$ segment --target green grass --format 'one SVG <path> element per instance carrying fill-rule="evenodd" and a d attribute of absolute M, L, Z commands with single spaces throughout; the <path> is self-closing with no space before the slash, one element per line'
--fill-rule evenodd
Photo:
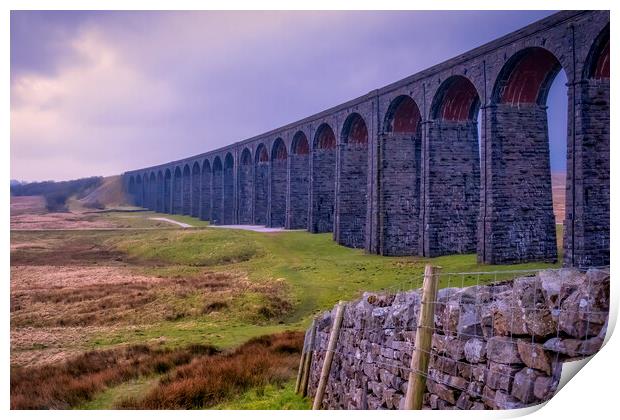
<path fill-rule="evenodd" d="M 204 342 L 223 347 L 236 346 L 255 336 L 291 329 L 305 329 L 314 314 L 330 309 L 337 301 L 357 299 L 364 291 L 403 290 L 419 287 L 424 265 L 430 263 L 441 266 L 444 273 L 521 270 L 558 267 L 559 264 L 534 263 L 496 266 L 478 264 L 475 255 L 455 255 L 429 259 L 416 257 L 383 257 L 340 246 L 333 242 L 330 234 L 312 234 L 305 232 L 260 233 L 248 231 L 224 229 L 204 229 L 143 232 L 106 238 L 106 243 L 123 251 L 147 273 L 162 276 L 179 277 L 200 275 L 204 270 L 241 275 L 258 284 L 271 282 L 281 279 L 288 287 L 287 295 L 293 306 L 289 313 L 273 320 L 258 322 L 247 317 L 248 308 L 256 307 L 262 297 L 250 292 L 237 296 L 229 309 L 219 314 L 194 317 L 135 328 L 121 328 L 94 338 L 90 345 L 95 348 L 124 343 L 135 343 L 165 337 L 167 345 L 173 346 Z M 469 285 L 477 282 L 509 277 L 495 274 L 490 276 L 443 276 L 441 287 Z"/>
<path fill-rule="evenodd" d="M 156 385 L 159 379 L 159 376 L 151 376 L 147 377 L 142 377 L 130 380 L 119 385 L 111 387 L 100 393 L 93 399 L 74 408 L 74 409 L 87 410 L 101 410 L 114 408 L 115 404 L 128 397 L 138 397 L 147 393 L 150 389 Z"/>
<path fill-rule="evenodd" d="M 173 231 L 163 231 L 155 233 L 146 233 L 133 235 L 131 239 L 123 241 L 117 244 L 118 248 L 129 256 L 144 261 L 154 261 L 168 265 L 211 266 L 224 265 L 251 259 L 258 251 L 254 242 L 249 241 L 239 231 L 223 232 L 219 229 L 212 229 L 199 231 L 178 229 Z"/>
<path fill-rule="evenodd" d="M 331 307 L 339 300 L 354 299 L 364 291 L 375 291 L 384 289 L 416 287 L 426 263 L 430 263 L 441 266 L 443 273 L 520 270 L 556 267 L 560 264 L 534 263 L 511 265 L 482 265 L 477 263 L 475 255 L 454 255 L 428 259 L 417 257 L 386 257 L 367 254 L 363 251 L 337 245 L 331 238 L 331 234 L 313 234 L 298 231 L 267 234 L 247 231 L 223 229 L 207 229 L 199 231 L 148 232 L 135 235 L 119 242 L 117 246 L 135 260 L 164 262 L 169 265 L 165 268 L 170 275 L 171 265 L 180 268 L 184 265 L 207 267 L 211 271 L 238 272 L 246 273 L 250 280 L 258 282 L 282 278 L 291 286 L 295 307 L 286 320 L 286 324 L 294 324 L 307 319 L 314 313 Z M 473 284 L 478 281 L 477 275 L 464 278 L 445 276 L 441 287 Z"/>
<path fill-rule="evenodd" d="M 147 325 L 142 327 L 133 327 L 119 328 L 112 332 L 107 332 L 92 337 L 87 346 L 92 349 L 100 349 L 122 344 L 137 344 L 162 340 L 165 347 L 179 347 L 195 343 L 210 344 L 222 348 L 230 348 L 235 347 L 256 336 L 280 332 L 289 329 L 303 329 L 302 325 L 273 324 L 255 325 L 244 323 L 237 320 L 210 320 L 206 316 L 192 319 Z"/>
<path fill-rule="evenodd" d="M 289 382 L 282 387 L 278 387 L 273 385 L 253 389 L 241 395 L 233 401 L 231 401 L 215 406 L 214 409 L 233 410 L 306 410 L 311 408 L 311 402 L 308 398 L 304 398 L 294 392 L 294 382 Z"/>
<path fill-rule="evenodd" d="M 313 315 L 329 309 L 338 301 L 357 299 L 364 291 L 405 290 L 419 286 L 425 263 L 441 266 L 443 273 L 526 270 L 557 267 L 561 264 L 534 263 L 496 266 L 477 264 L 476 255 L 454 255 L 428 259 L 419 257 L 386 257 L 367 254 L 363 251 L 337 245 L 330 234 L 312 234 L 300 231 L 265 233 L 238 230 L 208 228 L 208 223 L 190 217 L 144 212 L 139 217 L 165 217 L 202 227 L 195 229 L 172 229 L 145 231 L 34 233 L 20 233 L 14 238 L 29 239 L 55 238 L 60 244 L 64 237 L 92 241 L 124 253 L 132 270 L 162 277 L 187 277 L 200 276 L 207 272 L 225 273 L 233 278 L 240 277 L 259 285 L 283 283 L 285 296 L 293 306 L 284 316 L 264 320 L 248 318 L 248 314 L 269 299 L 249 290 L 235 295 L 228 309 L 217 313 L 184 317 L 179 320 L 153 323 L 141 326 L 118 327 L 94 336 L 88 341 L 87 348 L 104 348 L 126 343 L 164 342 L 166 346 L 175 347 L 195 343 L 207 343 L 223 348 L 235 347 L 256 336 L 290 330 L 306 329 Z M 295 395 L 290 384 L 282 388 L 267 387 L 252 390 L 218 408 L 262 409 L 283 408 L 307 408 L 308 402 Z M 85 408 L 110 408 L 118 395 L 131 392 L 143 393 L 149 385 L 148 379 L 142 379 L 109 389 Z M 480 281 L 479 275 L 451 276 L 444 275 L 440 287 L 470 285 Z M 179 307 L 195 305 L 196 296 L 192 295 L 175 302 Z M 482 276 L 482 280 L 502 279 L 504 275 Z M 561 225 L 557 232 L 561 238 Z"/>

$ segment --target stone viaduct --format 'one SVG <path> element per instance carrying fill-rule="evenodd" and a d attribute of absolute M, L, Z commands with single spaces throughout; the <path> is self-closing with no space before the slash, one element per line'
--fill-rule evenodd
<path fill-rule="evenodd" d="M 564 224 L 564 263 L 568 266 L 593 266 L 609 264 L 609 91 L 609 11 L 568 11 L 558 13 L 421 72 L 320 113 L 232 145 L 181 160 L 123 173 L 124 185 L 136 205 L 165 213 L 193 215 L 217 225 L 251 224 L 307 230 L 314 233 L 331 232 L 337 243 L 384 255 L 408 255 L 433 256 L 477 252 L 479 262 L 500 264 L 530 261 L 555 261 L 558 257 L 552 199 L 546 97 L 554 78 L 562 68 L 568 78 L 566 213 Z"/>

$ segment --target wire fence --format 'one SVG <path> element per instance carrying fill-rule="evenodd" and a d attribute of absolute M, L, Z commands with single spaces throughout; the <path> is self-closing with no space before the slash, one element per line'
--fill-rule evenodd
<path fill-rule="evenodd" d="M 457 408 L 462 409 L 515 408 L 539 403 L 550 398 L 558 385 L 562 362 L 591 355 L 601 347 L 606 331 L 609 306 L 609 267 L 596 267 L 586 271 L 573 269 L 529 270 L 439 274 L 437 280 L 441 288 L 433 302 L 422 302 L 421 294 L 424 278 L 418 276 L 374 294 L 366 293 L 360 300 L 346 304 L 329 377 L 326 394 L 321 405 L 326 408 L 402 408 L 410 373 L 422 376 L 426 383 L 424 408 Z M 318 373 L 328 351 L 328 339 L 333 321 L 333 313 L 328 313 L 316 319 L 316 339 L 314 343 L 305 342 L 304 352 L 313 352 L 308 390 L 311 396 L 316 392 Z M 421 306 L 432 303 L 434 320 L 431 328 L 419 324 Z M 426 328 L 432 336 L 432 344 L 429 349 L 415 345 L 415 333 Z M 427 369 L 418 369 L 410 365 L 412 356 L 417 352 L 424 354 L 430 361 Z"/>

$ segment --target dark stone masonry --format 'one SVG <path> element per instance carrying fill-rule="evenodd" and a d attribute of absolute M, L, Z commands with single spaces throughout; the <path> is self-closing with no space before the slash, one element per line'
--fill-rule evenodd
<path fill-rule="evenodd" d="M 609 11 L 568 11 L 560 12 L 454 58 L 335 107 L 255 137 L 190 158 L 124 173 L 124 186 L 137 206 L 178 214 L 190 214 L 215 224 L 254 224 L 332 233 L 337 243 L 379 254 L 435 256 L 477 252 L 479 262 L 500 264 L 530 261 L 555 261 L 558 257 L 555 223 L 564 223 L 564 265 L 583 267 L 609 264 L 609 93 Z M 549 88 L 560 69 L 567 74 L 568 107 L 567 164 L 565 221 L 556 221 L 553 214 L 546 101 Z"/>
<path fill-rule="evenodd" d="M 253 182 L 253 167 L 251 153 L 246 147 L 241 154 L 241 161 L 239 169 L 239 223 L 242 224 L 248 225 L 252 224 Z"/>

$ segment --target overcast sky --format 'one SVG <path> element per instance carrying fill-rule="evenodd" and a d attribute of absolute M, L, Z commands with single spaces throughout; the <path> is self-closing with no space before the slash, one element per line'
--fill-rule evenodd
<path fill-rule="evenodd" d="M 551 14 L 545 11 L 449 12 L 106 12 L 11 12 L 11 178 L 23 180 L 68 179 L 93 175 L 111 175 L 196 154 L 256 135 L 338 104 L 405 77 Z M 563 73 L 556 81 L 549 98 L 553 170 L 565 168 L 566 87 Z"/>

